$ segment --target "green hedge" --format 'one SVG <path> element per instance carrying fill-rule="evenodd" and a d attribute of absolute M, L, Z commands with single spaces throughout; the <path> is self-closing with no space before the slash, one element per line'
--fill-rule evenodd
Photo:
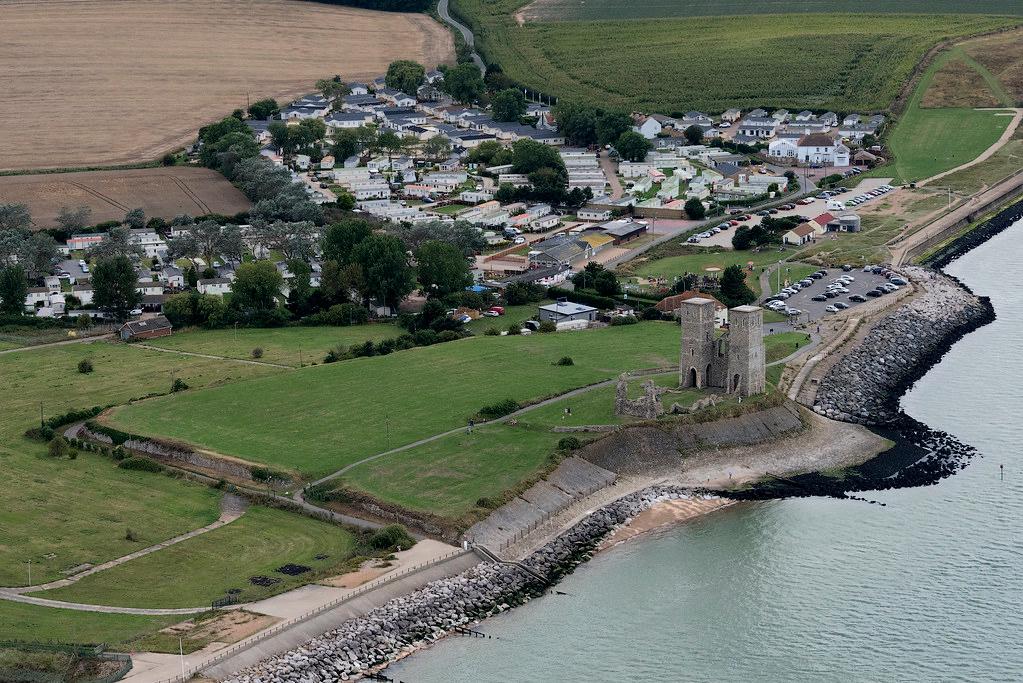
<path fill-rule="evenodd" d="M 119 462 L 118 467 L 122 469 L 151 472 L 157 473 L 163 471 L 163 466 L 150 458 L 143 456 L 131 456 Z"/>
<path fill-rule="evenodd" d="M 554 299 L 565 298 L 573 302 L 591 306 L 601 309 L 613 309 L 619 304 L 615 299 L 594 294 L 579 290 L 573 291 L 565 290 L 553 287 L 548 290 L 549 297 Z"/>

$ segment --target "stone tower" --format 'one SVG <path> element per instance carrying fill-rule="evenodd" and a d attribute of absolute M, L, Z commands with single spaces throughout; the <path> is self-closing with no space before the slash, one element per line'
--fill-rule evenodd
<path fill-rule="evenodd" d="M 683 302 L 680 311 L 682 338 L 680 358 L 680 388 L 704 388 L 710 385 L 714 374 L 713 367 L 716 354 L 714 341 L 715 319 L 715 306 L 713 300 L 705 298 L 692 298 Z"/>
<path fill-rule="evenodd" d="M 727 373 L 724 386 L 728 393 L 737 393 L 741 396 L 746 397 L 762 393 L 766 390 L 766 371 L 763 335 L 763 311 L 760 307 L 747 305 L 729 309 L 728 352 Z"/>

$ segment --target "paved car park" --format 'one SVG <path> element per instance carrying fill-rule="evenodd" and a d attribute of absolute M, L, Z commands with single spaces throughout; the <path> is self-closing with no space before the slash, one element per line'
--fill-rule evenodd
<path fill-rule="evenodd" d="M 850 308 L 854 308 L 861 303 L 849 298 L 858 295 L 869 301 L 877 297 L 868 297 L 867 292 L 883 285 L 890 284 L 889 277 L 881 273 L 863 272 L 863 268 L 854 268 L 847 272 L 839 268 L 821 269 L 825 275 L 808 286 L 802 288 L 782 302 L 786 307 L 800 311 L 799 316 L 793 316 L 797 322 L 808 322 L 818 320 L 832 314 L 826 308 L 837 303 L 845 304 Z M 853 281 L 843 287 L 848 290 L 824 301 L 814 301 L 813 297 L 823 296 L 829 286 L 837 279 L 846 276 L 853 277 Z"/>

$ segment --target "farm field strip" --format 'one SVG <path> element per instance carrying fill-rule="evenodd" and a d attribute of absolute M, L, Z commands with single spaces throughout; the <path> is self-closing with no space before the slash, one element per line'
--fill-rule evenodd
<path fill-rule="evenodd" d="M 120 2 L 116 0 L 25 0 L 0 4 L 0 90 L 5 96 L 5 107 L 0 110 L 0 131 L 5 141 L 0 170 L 70 168 L 136 163 L 150 160 L 192 141 L 198 128 L 264 96 L 286 99 L 308 92 L 315 80 L 339 73 L 352 80 L 372 78 L 383 73 L 390 61 L 401 58 L 415 59 L 431 67 L 453 60 L 453 42 L 448 30 L 425 14 L 378 12 L 315 2 L 221 0 L 213 3 L 197 0 Z M 38 100 L 42 92 L 56 93 L 41 110 Z"/>

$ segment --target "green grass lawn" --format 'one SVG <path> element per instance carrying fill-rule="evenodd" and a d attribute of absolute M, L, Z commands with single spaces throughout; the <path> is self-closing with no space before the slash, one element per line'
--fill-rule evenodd
<path fill-rule="evenodd" d="M 86 612 L 36 606 L 0 600 L 0 638 L 33 641 L 50 641 L 70 643 L 105 643 L 115 646 L 135 638 L 140 633 L 148 633 L 181 621 L 182 616 L 148 616 Z"/>
<path fill-rule="evenodd" d="M 310 476 L 326 474 L 360 458 L 462 425 L 481 407 L 507 398 L 522 402 L 548 396 L 614 376 L 628 369 L 674 364 L 679 341 L 678 329 L 672 323 L 644 323 L 580 332 L 508 337 L 478 337 L 376 357 L 286 372 L 275 377 L 149 400 L 116 410 L 112 423 L 137 432 L 181 439 L 225 454 L 296 469 Z M 553 363 L 566 354 L 576 361 L 573 367 L 554 367 Z"/>
<path fill-rule="evenodd" d="M 61 570 L 86 562 L 97 563 L 131 552 L 140 546 L 124 539 L 129 526 L 146 546 L 212 522 L 218 515 L 219 491 L 163 477 L 117 469 L 111 461 L 88 452 L 73 460 L 52 460 L 45 456 L 45 446 L 22 437 L 25 429 L 37 425 L 41 408 L 45 417 L 96 405 L 124 402 L 149 393 L 169 391 L 172 380 L 179 377 L 195 388 L 281 372 L 277 369 L 211 359 L 180 356 L 104 342 L 62 346 L 0 355 L 0 373 L 6 390 L 0 400 L 0 466 L 5 474 L 4 503 L 0 508 L 0 529 L 4 530 L 0 550 L 0 585 L 23 585 L 27 583 L 27 560 L 32 559 L 34 583 L 62 577 Z M 82 358 L 91 358 L 95 372 L 86 375 L 76 372 Z"/>
<path fill-rule="evenodd" d="M 807 334 L 799 332 L 787 332 L 771 335 L 765 337 L 765 346 L 766 362 L 771 363 L 783 359 L 809 343 Z"/>
<path fill-rule="evenodd" d="M 240 519 L 216 530 L 86 578 L 70 586 L 34 594 L 40 597 L 76 602 L 135 607 L 189 607 L 202 606 L 227 594 L 228 589 L 241 589 L 244 601 L 259 599 L 307 583 L 313 572 L 292 577 L 274 570 L 288 563 L 310 567 L 320 574 L 329 569 L 338 568 L 355 554 L 359 544 L 352 534 L 339 527 L 289 512 L 261 507 L 250 507 Z M 281 581 L 270 587 L 257 587 L 248 580 L 254 576 L 272 577 Z M 319 555 L 327 555 L 322 561 L 315 558 Z"/>
<path fill-rule="evenodd" d="M 450 204 L 443 206 L 435 207 L 428 210 L 428 212 L 451 216 L 453 216 L 469 208 L 467 205 L 457 204 Z"/>
<path fill-rule="evenodd" d="M 717 274 L 718 278 L 726 267 L 738 264 L 746 270 L 746 284 L 759 296 L 761 292 L 759 281 L 759 275 L 762 268 L 775 264 L 791 255 L 774 249 L 766 249 L 758 252 L 726 250 L 716 251 L 694 248 L 682 248 L 690 252 L 661 258 L 638 259 L 623 272 L 643 278 L 664 278 L 668 283 L 688 272 L 703 275 Z M 804 267 L 811 273 L 815 268 L 799 264 L 791 264 L 785 267 L 793 268 Z M 706 268 L 719 268 L 716 273 L 707 272 Z M 752 262 L 753 266 L 752 272 L 746 267 Z"/>
<path fill-rule="evenodd" d="M 264 351 L 260 361 L 298 367 L 300 361 L 306 364 L 321 363 L 328 350 L 338 345 L 346 346 L 362 343 L 368 340 L 376 341 L 396 337 L 404 332 L 392 323 L 359 325 L 347 327 L 292 327 L 253 329 L 192 330 L 153 340 L 147 343 L 161 348 L 241 359 L 252 359 L 252 350 L 258 347 Z"/>
<path fill-rule="evenodd" d="M 483 317 L 466 324 L 466 328 L 476 335 L 482 335 L 491 327 L 505 332 L 513 323 L 521 325 L 525 320 L 536 319 L 539 306 L 551 303 L 549 299 L 540 302 L 518 306 L 505 306 L 505 315 L 497 317 Z"/>

